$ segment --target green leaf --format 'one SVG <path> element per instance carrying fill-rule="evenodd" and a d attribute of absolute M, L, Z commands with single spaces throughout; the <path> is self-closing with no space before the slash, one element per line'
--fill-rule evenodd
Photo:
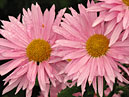
<path fill-rule="evenodd" d="M 95 94 L 92 84 L 90 87 L 87 81 L 86 88 L 86 90 L 83 97 L 94 97 L 94 93 Z"/>
<path fill-rule="evenodd" d="M 76 86 L 72 86 L 74 87 L 68 88 L 68 87 L 60 92 L 58 95 L 58 97 L 75 97 L 71 95 L 74 93 L 81 92 L 81 88 Z"/>
<path fill-rule="evenodd" d="M 39 86 L 38 79 L 36 76 L 35 86 Z"/>

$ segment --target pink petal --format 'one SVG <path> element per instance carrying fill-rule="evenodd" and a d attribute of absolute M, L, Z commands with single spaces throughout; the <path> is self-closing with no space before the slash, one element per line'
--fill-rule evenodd
<path fill-rule="evenodd" d="M 104 35 L 108 35 L 114 28 L 115 27 L 117 22 L 116 23 L 116 19 L 113 19 L 113 20 L 107 23 L 106 31 L 105 31 Z"/>
<path fill-rule="evenodd" d="M 84 95 L 86 84 L 87 80 L 88 79 L 84 80 L 81 86 L 82 94 L 83 95 Z"/>
<path fill-rule="evenodd" d="M 81 85 L 84 80 L 87 80 L 90 73 L 90 65 L 92 61 L 92 57 L 88 62 L 86 66 L 83 67 L 82 72 L 79 77 L 77 81 L 77 86 Z"/>
<path fill-rule="evenodd" d="M 114 65 L 111 65 L 114 71 L 119 72 L 119 69 L 117 63 L 114 59 L 110 58 L 110 62 Z"/>
<path fill-rule="evenodd" d="M 4 75 L 12 70 L 17 67 L 25 63 L 26 59 L 24 58 L 18 58 L 20 59 L 13 60 L 6 63 L 0 66 L 0 74 L 3 75 Z"/>
<path fill-rule="evenodd" d="M 111 82 L 109 77 L 108 76 L 106 72 L 104 76 L 104 77 L 107 83 L 110 83 Z"/>
<path fill-rule="evenodd" d="M 85 43 L 75 41 L 65 40 L 57 40 L 56 43 L 58 45 L 67 47 L 76 48 L 84 48 L 85 47 Z M 54 46 L 53 45 L 53 47 L 54 47 Z"/>
<path fill-rule="evenodd" d="M 42 64 L 41 63 L 38 67 L 38 77 L 39 85 L 42 91 L 45 91 L 46 87 L 46 83 L 45 74 L 44 65 Z"/>
<path fill-rule="evenodd" d="M 26 33 L 29 37 L 29 39 L 27 40 L 32 41 L 30 40 L 34 39 L 35 36 L 34 35 L 31 31 L 32 31 L 32 27 L 33 27 L 32 23 L 33 25 L 32 20 L 31 14 L 32 14 L 30 10 L 31 9 L 28 9 L 28 13 L 23 7 L 23 22 L 25 26 L 26 24 Z"/>
<path fill-rule="evenodd" d="M 96 59 L 94 58 L 93 57 L 91 64 L 90 72 L 88 80 L 90 86 L 93 80 L 96 75 L 95 70 L 96 72 L 97 67 L 96 63 Z"/>
<path fill-rule="evenodd" d="M 36 2 L 36 6 L 32 4 L 31 8 L 32 10 L 32 16 L 31 14 L 32 18 L 32 22 L 34 27 L 33 26 L 34 32 L 33 33 L 36 39 L 38 38 L 42 38 L 41 37 L 40 29 L 42 29 L 43 20 L 43 16 L 40 8 L 38 4 Z M 39 21 L 39 19 L 40 19 L 40 20 Z"/>
<path fill-rule="evenodd" d="M 19 67 L 13 71 L 10 75 L 10 79 L 14 79 L 18 78 L 27 73 L 28 69 L 29 66 L 27 66 L 28 64 L 28 63 L 24 65 Z"/>
<path fill-rule="evenodd" d="M 117 4 L 121 4 L 121 1 L 119 0 L 107 0 L 109 1 L 105 0 L 101 0 L 99 1 L 104 1 L 109 4 L 116 3 Z"/>
<path fill-rule="evenodd" d="M 124 82 L 128 84 L 129 84 L 129 81 L 122 76 Z"/>
<path fill-rule="evenodd" d="M 116 12 L 114 11 L 120 11 L 121 13 L 124 9 L 123 10 L 123 5 L 118 5 L 114 6 L 113 8 L 111 8 L 109 12 L 114 12 L 112 11 Z"/>
<path fill-rule="evenodd" d="M 82 17 L 80 18 L 79 19 L 79 20 L 81 24 L 81 28 L 79 29 L 83 30 L 80 32 L 83 33 L 83 37 L 85 38 L 85 41 L 91 36 L 95 33 L 93 27 L 92 29 L 92 24 L 93 22 L 89 20 L 93 19 L 92 20 L 94 19 L 89 16 L 87 15 L 89 14 L 84 14 L 86 15 L 82 14 L 78 17 Z M 87 27 L 84 26 L 87 25 Z M 92 33 L 91 34 L 91 32 L 92 32 Z"/>
<path fill-rule="evenodd" d="M 30 90 L 32 90 L 35 84 L 35 80 L 34 82 L 29 82 L 27 89 Z M 28 91 L 27 90 L 27 92 L 28 92 Z"/>
<path fill-rule="evenodd" d="M 129 45 L 129 40 L 125 40 L 123 43 L 123 41 L 119 41 L 112 45 L 112 47 L 128 47 Z"/>
<path fill-rule="evenodd" d="M 110 13 L 105 17 L 104 21 L 111 21 L 112 20 L 116 17 L 118 13 L 116 12 L 112 12 Z"/>
<path fill-rule="evenodd" d="M 114 71 L 116 76 L 119 81 L 123 82 L 122 75 L 118 72 Z"/>
<path fill-rule="evenodd" d="M 97 4 L 88 8 L 88 9 L 86 10 L 91 12 L 92 11 L 96 12 L 105 10 L 105 9 L 101 7 L 101 3 L 97 3 Z"/>
<path fill-rule="evenodd" d="M 114 5 L 112 4 L 108 4 L 104 3 L 100 5 L 102 6 L 101 7 L 106 9 L 110 9 L 114 7 Z"/>
<path fill-rule="evenodd" d="M 119 65 L 128 75 L 129 77 L 129 72 L 127 68 L 126 68 L 122 65 L 118 63 L 118 67 Z"/>
<path fill-rule="evenodd" d="M 113 32 L 112 31 L 113 34 L 111 35 L 110 44 L 109 42 L 109 47 L 115 43 L 118 39 L 120 34 L 122 31 L 122 26 L 120 22 L 119 24 L 117 24 Z"/>
<path fill-rule="evenodd" d="M 12 84 L 7 86 L 3 91 L 2 95 L 10 91 L 16 87 L 19 83 L 21 80 L 21 78 L 18 79 L 13 83 Z"/>
<path fill-rule="evenodd" d="M 69 9 L 74 17 L 76 17 L 78 14 L 71 6 Z"/>
<path fill-rule="evenodd" d="M 67 64 L 65 68 L 62 72 L 68 73 L 71 69 L 73 66 L 73 65 L 77 63 L 79 59 L 75 59 L 77 60 L 72 60 Z"/>
<path fill-rule="evenodd" d="M 21 14 L 19 14 L 17 18 L 18 20 L 19 22 L 21 18 Z"/>
<path fill-rule="evenodd" d="M 68 34 L 69 33 L 73 36 L 83 41 L 85 41 L 85 40 L 77 30 L 73 28 L 69 25 L 65 24 L 67 23 L 61 22 L 62 29 L 63 27 L 67 32 L 68 30 Z"/>
<path fill-rule="evenodd" d="M 78 72 L 81 68 L 83 66 L 87 63 L 90 58 L 90 56 L 86 55 L 83 57 L 77 62 L 75 64 L 71 69 L 70 71 L 69 69 L 68 75 L 72 75 L 73 73 Z"/>
<path fill-rule="evenodd" d="M 78 31 L 82 31 L 78 28 L 80 28 L 80 25 L 79 25 L 77 20 L 76 17 L 74 17 L 67 13 L 64 14 L 65 19 L 67 19 L 67 20 L 70 24 L 72 26 L 76 28 L 77 28 Z M 81 34 L 81 33 L 80 32 L 80 34 Z"/>
<path fill-rule="evenodd" d="M 78 6 L 80 13 L 85 14 L 86 12 L 86 8 L 81 4 L 78 5 Z"/>
<path fill-rule="evenodd" d="M 74 52 L 72 52 L 63 57 L 63 60 L 72 59 L 83 57 L 85 54 L 86 56 L 86 50 L 84 49 L 80 50 L 78 50 Z"/>
<path fill-rule="evenodd" d="M 109 87 L 111 90 L 112 92 L 113 88 L 113 83 L 111 82 L 109 83 L 107 83 Z"/>
<path fill-rule="evenodd" d="M 60 27 L 56 26 L 53 26 L 53 28 L 54 32 L 60 35 L 61 35 L 67 39 L 73 39 L 75 38 L 71 35 L 65 30 Z"/>
<path fill-rule="evenodd" d="M 48 63 L 54 63 L 59 62 L 62 58 L 54 56 L 51 56 Z"/>
<path fill-rule="evenodd" d="M 122 40 L 123 42 L 126 38 L 127 40 L 127 38 L 129 34 L 129 28 L 125 30 L 123 35 Z"/>
<path fill-rule="evenodd" d="M 11 48 L 19 49 L 23 49 L 22 48 L 18 46 L 7 40 L 2 38 L 0 38 L 0 45 L 3 46 Z"/>
<path fill-rule="evenodd" d="M 49 77 L 51 78 L 52 77 L 53 78 L 54 77 L 52 73 L 52 69 L 51 65 L 47 62 L 43 62 L 44 66 L 45 66 L 45 70 Z"/>
<path fill-rule="evenodd" d="M 32 93 L 32 90 L 29 90 L 29 88 L 27 93 L 26 91 L 26 97 L 31 97 Z"/>
<path fill-rule="evenodd" d="M 104 19 L 106 15 L 102 14 L 104 15 L 101 15 L 96 19 L 92 25 L 92 27 L 94 27 L 99 24 L 103 21 L 104 21 Z"/>
<path fill-rule="evenodd" d="M 25 81 L 25 77 L 26 79 L 25 75 L 21 80 L 19 85 L 18 86 L 16 91 L 15 94 L 16 95 L 20 90 L 26 82 Z"/>
<path fill-rule="evenodd" d="M 103 76 L 104 76 L 105 72 L 104 65 L 103 67 L 104 62 L 102 57 L 96 59 L 97 62 L 96 62 L 98 69 L 98 75 Z"/>
<path fill-rule="evenodd" d="M 27 76 L 24 80 L 25 80 L 25 82 L 22 89 L 25 90 L 27 87 L 29 83 L 28 78 L 27 80 Z"/>
<path fill-rule="evenodd" d="M 17 19 L 13 17 L 9 16 L 9 18 L 11 22 L 12 24 L 13 22 L 12 27 L 12 32 L 13 30 L 17 32 L 18 33 L 16 33 L 19 38 L 20 39 L 26 43 L 24 44 L 28 44 L 29 42 L 28 41 L 28 37 L 25 30 L 25 26 Z M 22 38 L 24 35 L 24 39 Z M 8 26 L 7 26 L 8 28 L 10 27 Z M 16 29 L 13 28 L 17 27 L 16 28 Z M 9 32 L 11 30 L 10 28 Z M 13 26 L 13 24 L 14 24 L 14 25 Z"/>
<path fill-rule="evenodd" d="M 124 16 L 124 14 L 122 12 L 118 14 L 117 19 L 117 23 L 121 21 Z"/>
<path fill-rule="evenodd" d="M 4 57 L 13 58 L 22 57 L 26 56 L 26 53 L 23 51 L 13 51 L 15 52 L 11 51 L 8 50 L 8 51 L 2 53 L 3 58 Z"/>
<path fill-rule="evenodd" d="M 123 18 L 123 28 L 126 29 L 127 28 L 127 24 L 129 19 L 129 10 L 127 9 Z"/>
<path fill-rule="evenodd" d="M 96 94 L 97 94 L 97 87 L 96 78 L 94 78 L 93 83 L 93 87 Z"/>
<path fill-rule="evenodd" d="M 49 25 L 49 26 L 45 27 L 45 32 L 44 32 L 44 35 L 43 35 L 45 40 L 48 40 L 50 36 L 51 30 L 52 29 L 52 26 L 54 21 L 54 18 L 55 18 L 55 5 L 53 5 L 50 10 L 50 12 L 47 17 L 47 15 L 45 15 L 45 13 L 44 13 L 44 21 L 45 21 L 45 18 L 47 20 L 47 18 L 48 18 L 48 21 L 46 21 L 46 23 L 44 22 L 44 25 Z M 46 23 L 48 23 L 46 24 Z M 49 18 L 48 17 L 49 17 Z"/>
<path fill-rule="evenodd" d="M 115 49 L 110 49 L 107 54 L 108 55 L 111 57 L 118 59 L 123 59 L 125 57 L 123 55 L 119 54 L 116 52 L 115 53 Z"/>
<path fill-rule="evenodd" d="M 61 9 L 58 13 L 55 20 L 54 25 L 59 25 L 62 19 L 62 17 L 64 14 L 66 10 L 66 8 L 62 9 Z"/>
<path fill-rule="evenodd" d="M 37 73 L 37 64 L 36 63 L 31 61 L 31 62 L 28 63 L 29 67 L 27 74 L 27 77 L 30 82 L 35 82 L 36 77 Z"/>
<path fill-rule="evenodd" d="M 21 39 L 20 41 L 19 38 L 13 33 L 9 31 L 4 30 L 0 30 L 0 34 L 9 40 L 13 43 L 17 45 L 18 46 L 23 47 L 21 48 L 26 48 L 25 41 L 24 43 Z"/>
<path fill-rule="evenodd" d="M 103 97 L 103 77 L 98 77 L 98 92 L 100 96 L 101 97 Z"/>
<path fill-rule="evenodd" d="M 104 67 L 106 71 L 108 76 L 112 82 L 115 82 L 115 76 L 113 70 L 111 66 L 110 60 L 105 56 L 103 56 L 104 61 L 105 65 Z"/>
<path fill-rule="evenodd" d="M 45 32 L 47 28 L 48 29 L 49 28 L 44 26 L 47 25 L 49 20 L 50 13 L 49 12 L 47 8 L 44 12 L 43 21 L 44 28 L 43 31 L 44 32 L 46 33 L 43 33 L 43 39 L 47 40 L 44 38 L 46 38 L 47 32 Z"/>

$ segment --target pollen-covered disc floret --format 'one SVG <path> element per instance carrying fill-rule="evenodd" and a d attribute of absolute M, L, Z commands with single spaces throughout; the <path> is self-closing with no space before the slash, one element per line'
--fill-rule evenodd
<path fill-rule="evenodd" d="M 124 4 L 127 4 L 125 5 L 129 6 L 129 0 L 122 0 Z"/>
<path fill-rule="evenodd" d="M 51 47 L 49 43 L 47 41 L 39 39 L 36 39 L 34 40 L 30 43 L 26 49 L 26 53 L 28 58 L 30 59 L 28 60 L 34 60 L 32 61 L 41 62 L 47 60 L 50 56 L 51 51 Z"/>
<path fill-rule="evenodd" d="M 89 55 L 91 55 L 93 57 L 99 57 L 103 55 L 105 55 L 109 48 L 108 46 L 109 44 L 109 39 L 103 35 L 97 34 L 96 34 L 92 36 L 87 40 L 86 45 L 86 49 Z"/>

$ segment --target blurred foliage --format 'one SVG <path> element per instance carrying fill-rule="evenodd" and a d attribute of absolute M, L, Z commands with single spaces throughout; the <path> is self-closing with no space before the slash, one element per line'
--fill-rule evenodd
<path fill-rule="evenodd" d="M 0 0 L 0 7 L 2 10 L 7 2 L 7 0 Z"/>
<path fill-rule="evenodd" d="M 70 88 L 68 88 L 68 87 L 60 92 L 58 95 L 58 97 L 75 97 L 71 95 L 74 93 L 76 93 L 81 91 L 81 87 L 74 86 Z"/>
<path fill-rule="evenodd" d="M 129 84 L 124 84 L 123 82 L 123 86 L 122 86 L 118 84 L 118 80 L 116 78 L 116 81 L 113 87 L 113 90 L 107 95 L 109 96 L 105 96 L 103 93 L 103 97 L 113 97 L 111 96 L 115 97 L 112 95 L 120 93 L 121 90 L 122 95 L 121 93 L 121 97 L 129 97 Z M 81 92 L 81 87 L 79 86 L 78 88 L 77 85 L 74 86 L 70 88 L 67 87 L 67 88 L 63 90 L 59 93 L 58 97 L 75 97 L 71 95 L 74 93 Z M 86 89 L 85 87 L 86 91 L 83 96 L 84 97 L 94 97 L 94 95 L 97 95 L 97 97 L 101 97 L 97 94 L 99 93 L 95 94 L 92 84 L 91 86 L 89 86 L 88 82 L 86 85 Z M 106 81 L 104 79 L 104 90 L 105 90 L 109 87 L 106 85 Z"/>
<path fill-rule="evenodd" d="M 11 16 L 9 15 L 17 17 L 19 14 L 20 13 L 22 13 L 22 9 L 25 8 L 25 9 L 30 8 L 32 3 L 36 4 L 35 3 L 37 2 L 41 7 L 42 11 L 43 11 L 47 8 L 49 9 L 54 3 L 56 6 L 56 12 L 57 12 L 61 9 L 65 7 L 68 8 L 68 7 L 72 7 L 77 10 L 78 10 L 77 6 L 80 2 L 81 3 L 85 5 L 86 5 L 87 0 L 0 0 L 0 19 L 8 20 L 8 16 Z"/>

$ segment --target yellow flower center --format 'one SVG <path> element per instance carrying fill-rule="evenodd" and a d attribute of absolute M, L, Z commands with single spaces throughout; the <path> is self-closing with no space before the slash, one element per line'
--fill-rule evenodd
<path fill-rule="evenodd" d="M 51 51 L 51 46 L 50 45 L 47 41 L 39 39 L 36 39 L 34 40 L 30 43 L 26 49 L 26 54 L 30 61 L 32 60 L 37 62 L 41 62 L 47 60 L 50 56 L 52 49 Z"/>
<path fill-rule="evenodd" d="M 103 35 L 97 34 L 96 34 L 92 36 L 87 40 L 86 45 L 86 49 L 89 55 L 91 55 L 93 57 L 99 57 L 103 55 L 105 55 L 109 48 L 108 45 L 109 47 L 109 39 Z"/>
<path fill-rule="evenodd" d="M 122 0 L 124 4 L 127 4 L 125 5 L 129 6 L 129 0 Z"/>

